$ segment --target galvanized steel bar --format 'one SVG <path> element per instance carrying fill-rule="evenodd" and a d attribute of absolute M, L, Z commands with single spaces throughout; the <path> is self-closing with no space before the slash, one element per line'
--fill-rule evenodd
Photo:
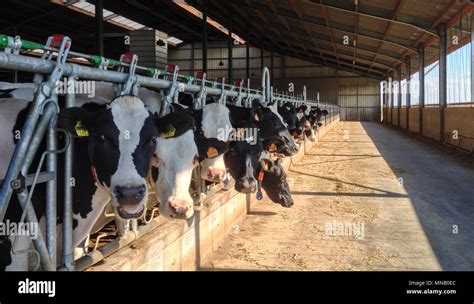
<path fill-rule="evenodd" d="M 73 206 L 72 208 L 73 200 L 73 161 L 74 141 L 72 138 L 70 144 L 65 153 L 64 168 L 65 166 L 64 191 L 64 201 L 63 224 L 63 245 L 62 247 L 63 251 L 62 256 L 65 269 L 72 272 L 74 268 L 73 243 L 72 239 L 73 227 Z M 75 102 L 75 94 L 66 94 L 66 108 L 73 107 Z M 70 75 L 68 78 L 68 82 L 74 83 L 75 79 L 75 75 Z"/>

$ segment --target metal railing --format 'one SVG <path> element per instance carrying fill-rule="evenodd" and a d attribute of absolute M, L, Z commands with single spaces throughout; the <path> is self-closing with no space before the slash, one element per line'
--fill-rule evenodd
<path fill-rule="evenodd" d="M 0 68 L 35 73 L 33 79 L 35 86 L 34 100 L 12 157 L 0 191 L 0 221 L 3 221 L 11 197 L 15 192 L 24 211 L 26 220 L 33 223 L 39 222 L 31 203 L 31 197 L 36 183 L 47 182 L 46 209 L 46 238 L 39 232 L 39 237 L 34 240 L 34 246 L 40 258 L 42 269 L 51 271 L 56 270 L 56 225 L 57 153 L 65 153 L 64 167 L 65 175 L 62 185 L 64 189 L 64 204 L 62 269 L 74 270 L 72 239 L 72 189 L 71 185 L 73 156 L 73 140 L 68 135 L 67 145 L 58 151 L 57 140 L 56 116 L 59 111 L 56 89 L 58 81 L 63 77 L 68 77 L 68 81 L 73 84 L 77 79 L 94 80 L 114 83 L 115 94 L 132 93 L 136 94 L 139 86 L 162 91 L 163 98 L 162 106 L 159 113 L 161 117 L 168 112 L 170 104 L 178 101 L 178 94 L 182 92 L 194 94 L 194 108 L 201 108 L 205 103 L 207 96 L 218 96 L 221 102 L 231 98 L 236 105 L 250 107 L 255 99 L 265 105 L 273 102 L 290 102 L 298 106 L 304 104 L 320 104 L 306 99 L 306 87 L 300 97 L 273 93 L 268 68 L 263 69 L 261 86 L 262 90 L 251 89 L 249 79 L 246 84 L 241 80 L 233 85 L 225 84 L 225 79 L 214 81 L 207 80 L 205 73 L 197 72 L 194 76 L 180 75 L 178 66 L 169 64 L 165 70 L 138 66 L 138 56 L 128 53 L 123 55 L 119 61 L 99 56 L 69 51 L 72 43 L 71 38 L 60 35 L 52 35 L 45 45 L 12 37 L 0 35 Z M 45 136 L 47 143 L 47 151 L 42 154 L 46 161 L 47 172 L 40 172 L 39 166 L 35 175 L 27 175 L 40 144 Z M 40 58 L 20 54 L 20 50 L 40 50 L 42 53 Z M 74 106 L 75 94 L 66 94 L 66 107 Z M 321 105 L 323 109 L 328 109 L 331 119 L 335 111 L 331 105 Z M 87 66 L 66 61 L 73 58 L 76 63 L 78 58 L 83 58 Z M 138 71 L 147 75 L 138 75 Z"/>

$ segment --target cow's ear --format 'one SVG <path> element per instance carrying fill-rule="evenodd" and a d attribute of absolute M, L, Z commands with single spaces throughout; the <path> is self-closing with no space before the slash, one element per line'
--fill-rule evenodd
<path fill-rule="evenodd" d="M 259 161 L 261 169 L 263 169 L 263 171 L 269 171 L 273 164 L 273 160 L 271 158 L 270 154 L 266 151 L 262 151 L 260 155 Z"/>
<path fill-rule="evenodd" d="M 88 111 L 81 107 L 71 107 L 73 108 L 68 108 L 61 111 L 58 117 L 58 126 L 64 129 L 70 133 L 78 137 L 87 137 L 89 134 L 89 132 L 92 128 L 94 120 L 96 113 Z"/>
<path fill-rule="evenodd" d="M 279 151 L 284 144 L 279 138 L 272 138 L 274 139 L 266 140 L 262 143 L 263 145 L 263 149 L 266 151 L 271 152 L 275 152 Z"/>
<path fill-rule="evenodd" d="M 252 108 L 250 112 L 250 122 L 257 122 L 261 121 L 263 113 L 261 104 L 257 102 L 255 102 L 252 106 Z"/>

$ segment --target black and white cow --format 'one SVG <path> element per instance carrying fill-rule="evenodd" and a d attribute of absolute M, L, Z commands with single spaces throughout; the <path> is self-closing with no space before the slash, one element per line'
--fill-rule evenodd
<path fill-rule="evenodd" d="M 251 108 L 245 108 L 233 106 L 229 106 L 231 122 L 235 129 L 235 124 L 241 121 L 246 121 L 254 123 L 257 127 L 264 150 L 267 150 L 288 156 L 294 155 L 298 151 L 298 147 L 288 130 L 281 120 L 270 108 L 262 106 L 259 102 L 255 102 Z"/>
<path fill-rule="evenodd" d="M 289 102 L 287 102 L 282 106 L 278 108 L 278 111 L 287 125 L 287 127 L 290 133 L 295 139 L 300 137 L 302 133 L 304 125 L 304 120 L 303 122 L 299 116 L 298 118 L 297 111 L 297 110 L 295 106 Z"/>
<path fill-rule="evenodd" d="M 143 102 L 135 96 L 120 96 L 107 105 L 97 105 L 85 104 L 81 107 L 70 108 L 61 111 L 58 120 L 58 126 L 77 136 L 79 127 L 82 135 L 89 135 L 75 141 L 74 150 L 73 175 L 75 179 L 73 209 L 74 226 L 73 235 L 73 247 L 78 246 L 87 236 L 109 201 L 111 201 L 119 216 L 125 220 L 142 216 L 147 200 L 148 187 L 146 180 L 149 173 L 158 135 L 158 131 L 155 118 L 146 108 Z M 16 134 L 21 127 L 28 111 L 27 107 L 14 115 L 9 111 L 5 111 L 9 104 L 18 110 L 16 99 L 0 99 L 1 106 L 2 126 L 0 132 L 7 130 Z M 8 259 L 8 254 L 1 252 L 0 269 L 20 269 L 27 270 L 27 253 L 14 254 Z M 43 221 L 44 207 L 44 184 L 38 185 L 32 200 L 41 223 Z M 18 221 L 21 211 L 16 197 L 12 196 L 5 219 Z M 27 249 L 31 246 L 31 240 L 24 239 L 15 243 L 15 252 Z M 5 249 L 11 248 L 13 236 L 1 238 L 0 248 Z M 12 144 L 9 151 L 3 151 L 1 164 L 7 163 L 13 153 Z M 64 175 L 61 153 L 58 157 L 58 179 L 62 179 Z M 62 187 L 58 187 L 58 202 L 62 202 Z M 58 216 L 62 214 L 62 204 L 58 204 Z M 7 115 L 13 115 L 8 119 L 2 119 Z M 12 117 L 16 118 L 12 127 Z M 21 101 L 29 106 L 28 101 Z"/>
<path fill-rule="evenodd" d="M 225 161 L 231 175 L 235 181 L 235 188 L 238 192 L 245 193 L 252 193 L 257 192 L 260 182 L 262 187 L 273 202 L 278 203 L 285 207 L 292 207 L 293 201 L 283 168 L 281 165 L 281 159 L 273 162 L 268 151 L 264 150 L 259 132 L 252 134 L 252 138 L 233 136 L 234 139 L 230 141 L 230 149 L 225 155 Z M 234 132 L 242 134 L 246 134 L 246 130 L 258 129 L 256 123 L 245 121 L 241 121 L 234 124 Z"/>

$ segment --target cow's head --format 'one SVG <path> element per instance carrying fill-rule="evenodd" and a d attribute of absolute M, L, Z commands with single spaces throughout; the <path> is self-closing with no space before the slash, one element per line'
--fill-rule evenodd
<path fill-rule="evenodd" d="M 279 158 L 275 161 L 272 160 L 268 152 L 263 152 L 260 157 L 260 162 L 259 171 L 262 171 L 264 175 L 262 183 L 262 187 L 268 195 L 269 199 L 275 203 L 280 204 L 284 207 L 290 207 L 294 204 L 284 170 L 282 164 L 282 160 L 283 159 Z"/>
<path fill-rule="evenodd" d="M 195 124 L 193 117 L 186 111 L 169 113 L 161 118 L 157 119 L 157 125 L 159 136 L 156 141 L 157 143 L 155 153 L 159 173 L 156 187 L 157 194 L 160 201 L 160 214 L 165 216 L 174 218 L 181 217 L 188 219 L 192 217 L 194 212 L 193 207 L 193 200 L 189 193 L 189 188 L 192 175 L 194 159 L 198 154 L 198 150 L 195 142 L 193 129 Z"/>
<path fill-rule="evenodd" d="M 269 109 L 264 107 L 257 103 L 255 103 L 251 111 L 251 121 L 256 124 L 259 129 L 259 135 L 261 139 L 271 145 L 271 143 L 275 143 L 279 148 L 276 150 L 270 152 L 275 152 L 283 154 L 286 156 L 290 156 L 294 154 L 298 151 L 298 147 L 288 129 L 284 125 L 276 114 Z"/>
<path fill-rule="evenodd" d="M 249 193 L 256 192 L 257 188 L 257 181 L 255 178 L 255 172 L 258 164 L 260 153 L 264 150 L 257 131 L 253 135 L 249 136 L 249 130 L 257 130 L 257 126 L 250 122 L 241 121 L 235 124 L 234 129 L 236 134 L 232 135 L 233 140 L 230 141 L 229 146 L 229 151 L 225 154 L 224 159 L 226 165 L 231 175 L 235 181 L 235 188 L 238 192 L 245 193 Z"/>
<path fill-rule="evenodd" d="M 119 216 L 124 219 L 137 218 L 143 215 L 148 194 L 148 188 L 146 180 L 149 173 L 158 134 L 153 116 L 146 110 L 144 103 L 137 97 L 128 95 L 115 98 L 109 105 L 91 111 L 83 108 L 67 108 L 60 113 L 58 121 L 59 125 L 77 136 L 84 137 L 88 136 L 89 156 L 91 162 L 93 174 L 97 182 L 109 189 L 113 204 Z"/>
<path fill-rule="evenodd" d="M 228 148 L 226 143 L 229 139 L 229 135 L 232 131 L 232 127 L 229 116 L 229 110 L 225 105 L 217 103 L 214 103 L 203 106 L 201 127 L 203 136 L 208 139 L 216 139 L 215 146 L 212 145 L 204 147 L 204 153 L 199 154 L 205 157 L 201 162 L 201 177 L 206 180 L 214 182 L 220 182 L 224 180 L 226 176 L 226 168 L 224 160 L 224 152 L 226 152 Z"/>

